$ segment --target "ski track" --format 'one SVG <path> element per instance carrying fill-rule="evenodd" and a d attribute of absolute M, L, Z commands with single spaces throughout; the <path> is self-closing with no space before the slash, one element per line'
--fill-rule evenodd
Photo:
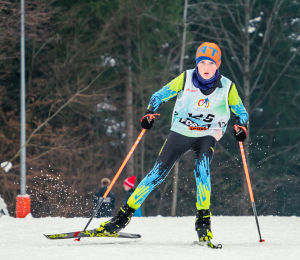
<path fill-rule="evenodd" d="M 213 243 L 222 243 L 223 249 L 216 250 L 194 244 L 197 238 L 194 228 L 195 217 L 148 217 L 134 218 L 123 232 L 138 233 L 142 235 L 142 239 L 96 238 L 83 238 L 78 242 L 72 239 L 66 240 L 48 240 L 42 235 L 82 230 L 89 218 L 64 218 L 56 217 L 36 218 L 28 217 L 24 219 L 20 219 L 4 216 L 0 220 L 0 260 L 13 260 L 17 259 L 28 260 L 42 259 L 46 260 L 61 259 L 65 260 L 82 259 L 128 259 L 132 260 L 157 259 L 242 259 L 273 259 L 290 259 L 300 259 L 300 217 L 286 217 L 270 216 L 258 217 L 262 236 L 267 242 L 260 243 L 254 216 L 240 217 L 212 216 L 212 231 L 214 236 Z M 93 219 L 88 229 L 96 228 L 103 219 Z"/>

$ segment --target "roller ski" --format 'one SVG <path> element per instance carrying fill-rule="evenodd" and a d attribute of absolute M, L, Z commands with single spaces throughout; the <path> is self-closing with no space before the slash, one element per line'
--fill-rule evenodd
<path fill-rule="evenodd" d="M 201 246 L 207 246 L 214 249 L 221 249 L 223 245 L 219 244 L 214 244 L 210 241 L 213 239 L 213 235 L 211 231 L 211 218 L 210 220 L 211 213 L 207 210 L 198 210 L 196 215 L 195 228 L 196 232 L 197 230 L 198 240 L 197 244 Z"/>
<path fill-rule="evenodd" d="M 96 228 L 92 230 L 80 231 L 64 233 L 48 235 L 44 234 L 45 237 L 51 240 L 64 239 L 70 239 L 74 238 L 77 241 L 84 237 L 105 237 L 124 238 L 133 238 L 131 239 L 141 238 L 141 235 L 137 234 L 126 233 L 122 232 L 116 233 L 118 232 L 113 233 L 103 232 L 98 232 Z"/>
<path fill-rule="evenodd" d="M 81 237 L 104 237 L 127 238 L 140 238 L 142 235 L 120 232 L 120 230 L 126 227 L 130 221 L 135 211 L 136 210 L 130 208 L 127 204 L 121 207 L 117 215 L 111 219 L 107 221 L 101 223 L 99 228 L 91 230 L 73 232 L 58 234 L 48 235 L 44 235 L 49 239 L 60 239 L 75 238 L 79 241 Z"/>

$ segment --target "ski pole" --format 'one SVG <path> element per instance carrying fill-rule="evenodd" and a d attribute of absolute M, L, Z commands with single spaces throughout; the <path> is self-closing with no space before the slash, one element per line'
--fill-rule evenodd
<path fill-rule="evenodd" d="M 242 159 L 247 182 L 249 192 L 251 201 L 254 214 L 258 230 L 260 241 L 258 242 L 264 242 L 266 241 L 262 239 L 261 236 L 258 220 L 255 203 L 254 199 L 253 192 L 250 180 L 249 173 L 248 169 L 245 155 L 244 151 L 243 144 L 240 140 L 239 143 Z M 237 131 L 239 127 L 236 124 L 234 127 L 235 131 Z"/>
<path fill-rule="evenodd" d="M 127 163 L 138 144 L 143 136 L 146 130 L 147 129 L 143 129 L 139 135 L 131 149 L 120 167 L 109 186 L 108 187 L 104 195 L 99 199 L 98 204 L 91 217 L 90 218 L 83 231 L 85 231 L 96 214 L 100 208 L 103 203 L 104 200 L 107 196 L 112 188 L 112 187 L 121 173 L 123 169 Z M 152 120 L 154 119 L 156 115 L 159 116 L 161 115 L 159 114 L 151 114 L 150 116 L 149 114 L 149 119 Z M 80 241 L 80 236 L 77 240 L 76 238 L 75 241 Z"/>

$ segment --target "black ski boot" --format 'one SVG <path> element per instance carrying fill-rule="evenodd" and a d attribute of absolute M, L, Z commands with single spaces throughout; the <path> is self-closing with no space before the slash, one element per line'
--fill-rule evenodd
<path fill-rule="evenodd" d="M 198 210 L 196 214 L 195 229 L 197 232 L 199 240 L 199 244 L 205 244 L 205 242 L 209 241 L 213 238 L 213 234 L 211 232 L 211 218 L 210 220 L 211 213 L 208 211 L 210 210 Z"/>
<path fill-rule="evenodd" d="M 128 225 L 135 211 L 135 210 L 131 208 L 126 204 L 123 207 L 122 206 L 116 216 L 109 220 L 101 223 L 99 228 L 97 228 L 97 232 L 102 233 L 104 232 L 115 233 L 119 232 L 121 229 L 125 228 L 126 225 Z"/>

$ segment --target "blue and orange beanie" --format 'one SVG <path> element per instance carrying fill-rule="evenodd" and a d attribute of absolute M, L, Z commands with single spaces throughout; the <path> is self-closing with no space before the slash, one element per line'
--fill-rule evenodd
<path fill-rule="evenodd" d="M 202 60 L 210 60 L 214 62 L 217 66 L 217 68 L 219 68 L 221 64 L 221 51 L 219 47 L 215 43 L 205 42 L 199 46 L 197 50 L 195 59 L 196 61 L 196 66 Z"/>

